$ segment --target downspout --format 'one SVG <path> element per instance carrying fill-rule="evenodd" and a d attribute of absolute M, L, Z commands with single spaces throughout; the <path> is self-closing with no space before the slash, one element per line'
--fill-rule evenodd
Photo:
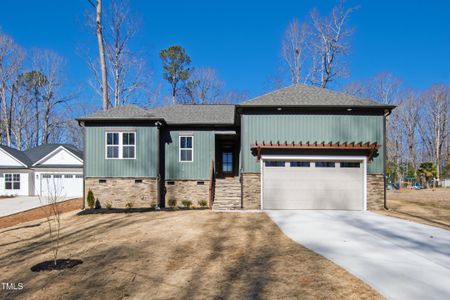
<path fill-rule="evenodd" d="M 385 113 L 383 117 L 383 135 L 384 139 L 383 146 L 383 158 L 384 162 L 383 163 L 383 172 L 384 188 L 384 192 L 383 190 L 384 196 L 384 209 L 388 211 L 387 200 L 387 182 L 386 165 L 387 161 L 386 144 L 387 139 L 386 134 L 387 133 L 386 126 L 386 118 L 391 114 L 391 110 L 385 110 Z"/>
<path fill-rule="evenodd" d="M 161 204 L 161 182 L 160 163 L 161 159 L 160 154 L 160 129 L 162 125 L 163 124 L 159 121 L 158 120 L 155 124 L 157 129 L 156 136 L 157 143 L 156 152 L 157 161 L 156 164 L 156 168 L 157 172 L 156 177 L 156 200 L 157 204 L 156 206 L 156 210 L 160 210 Z"/>
<path fill-rule="evenodd" d="M 84 142 L 83 143 L 83 205 L 82 209 L 84 210 L 85 209 L 86 201 L 86 195 L 85 178 L 85 174 L 86 156 L 86 127 L 84 126 L 84 122 L 82 122 L 78 121 L 78 125 L 83 128 L 84 128 L 83 133 Z"/>

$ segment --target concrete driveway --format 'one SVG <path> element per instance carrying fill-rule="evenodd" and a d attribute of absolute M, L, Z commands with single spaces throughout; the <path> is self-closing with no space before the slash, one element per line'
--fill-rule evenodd
<path fill-rule="evenodd" d="M 1 217 L 17 213 L 38 207 L 43 206 L 48 204 L 48 200 L 45 196 L 41 200 L 36 196 L 19 196 L 12 198 L 0 198 L 0 217 Z M 70 197 L 68 198 L 62 198 L 58 202 L 66 200 L 75 197 Z"/>
<path fill-rule="evenodd" d="M 333 261 L 373 287 L 388 299 L 450 299 L 450 231 L 395 218 L 368 212 L 333 211 L 268 211 L 266 212 L 285 234 L 295 241 Z"/>

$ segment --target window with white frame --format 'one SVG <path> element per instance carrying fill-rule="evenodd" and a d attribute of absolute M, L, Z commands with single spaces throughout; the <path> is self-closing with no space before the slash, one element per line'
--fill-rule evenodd
<path fill-rule="evenodd" d="M 136 132 L 106 132 L 106 159 L 134 159 L 136 155 Z"/>
<path fill-rule="evenodd" d="M 4 179 L 5 177 L 5 190 L 20 190 L 20 174 L 5 174 Z"/>
<path fill-rule="evenodd" d="M 182 162 L 193 162 L 193 136 L 180 136 L 179 139 L 179 161 Z"/>

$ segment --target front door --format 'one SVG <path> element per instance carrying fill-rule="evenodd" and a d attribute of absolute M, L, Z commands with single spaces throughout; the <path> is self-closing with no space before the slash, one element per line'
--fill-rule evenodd
<path fill-rule="evenodd" d="M 233 152 L 231 151 L 223 151 L 222 154 L 222 172 L 223 176 L 233 176 Z"/>

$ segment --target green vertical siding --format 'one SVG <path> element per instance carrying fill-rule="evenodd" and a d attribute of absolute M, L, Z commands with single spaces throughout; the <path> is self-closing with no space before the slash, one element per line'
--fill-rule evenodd
<path fill-rule="evenodd" d="M 268 115 L 242 115 L 241 131 L 242 139 L 242 167 L 244 172 L 260 172 L 260 164 L 250 150 L 250 146 L 256 141 L 260 142 L 264 140 L 276 142 L 293 141 L 328 142 L 332 141 L 349 142 L 376 142 L 382 145 L 384 141 L 383 136 L 383 116 L 332 115 L 294 115 L 296 114 Z M 383 173 L 383 149 L 380 147 L 378 156 L 368 166 L 368 173 Z"/>
<path fill-rule="evenodd" d="M 192 130 L 187 129 L 183 130 L 173 130 L 164 132 L 165 150 L 165 177 L 167 180 L 188 179 L 208 180 L 209 176 L 211 161 L 214 160 L 215 152 L 215 137 L 213 129 L 197 130 Z M 179 135 L 193 135 L 193 139 L 194 157 L 193 162 L 179 162 Z"/>
<path fill-rule="evenodd" d="M 87 177 L 156 177 L 156 171 L 157 131 L 156 127 L 127 127 L 121 126 L 120 128 L 132 129 L 136 131 L 136 159 L 105 159 L 105 134 L 106 130 L 111 130 L 115 127 L 86 127 L 86 142 L 85 171 Z"/>

